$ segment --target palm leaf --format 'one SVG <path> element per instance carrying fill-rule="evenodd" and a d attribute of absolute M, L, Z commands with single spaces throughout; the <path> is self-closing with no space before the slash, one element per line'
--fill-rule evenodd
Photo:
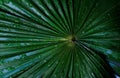
<path fill-rule="evenodd" d="M 0 78 L 115 78 L 115 74 L 120 75 L 120 18 L 120 0 L 0 0 Z"/>

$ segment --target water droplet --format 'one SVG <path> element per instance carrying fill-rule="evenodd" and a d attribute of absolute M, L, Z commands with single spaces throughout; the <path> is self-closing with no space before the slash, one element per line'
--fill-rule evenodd
<path fill-rule="evenodd" d="M 47 42 L 50 43 L 52 42 Z"/>
<path fill-rule="evenodd" d="M 14 78 L 10 76 L 9 78 Z"/>
<path fill-rule="evenodd" d="M 45 59 L 44 62 L 47 62 Z"/>
<path fill-rule="evenodd" d="M 82 31 L 83 34 L 86 32 Z"/>
<path fill-rule="evenodd" d="M 6 73 L 10 70 L 5 69 L 2 70 L 3 73 Z"/>
<path fill-rule="evenodd" d="M 57 45 L 53 46 L 55 47 L 59 46 Z"/>
<path fill-rule="evenodd" d="M 47 66 L 50 67 L 50 64 Z"/>
<path fill-rule="evenodd" d="M 94 77 L 94 73 L 90 73 L 93 75 Z"/>
<path fill-rule="evenodd" d="M 21 46 L 25 46 L 25 43 L 20 43 Z"/>
<path fill-rule="evenodd" d="M 54 77 L 56 78 L 56 74 L 54 74 Z"/>
<path fill-rule="evenodd" d="M 14 21 L 17 23 L 20 21 L 16 20 Z"/>
<path fill-rule="evenodd" d="M 112 50 L 107 50 L 106 53 L 108 54 L 112 54 Z"/>
<path fill-rule="evenodd" d="M 40 54 L 38 57 L 39 58 L 41 58 Z"/>

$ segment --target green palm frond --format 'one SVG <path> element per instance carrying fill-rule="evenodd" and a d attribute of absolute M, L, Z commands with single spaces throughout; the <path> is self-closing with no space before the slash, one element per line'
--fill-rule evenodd
<path fill-rule="evenodd" d="M 0 0 L 0 78 L 115 78 L 115 74 L 120 75 L 120 7 L 120 0 Z"/>

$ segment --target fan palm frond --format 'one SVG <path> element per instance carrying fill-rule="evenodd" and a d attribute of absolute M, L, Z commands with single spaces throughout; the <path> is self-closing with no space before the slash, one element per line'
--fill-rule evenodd
<path fill-rule="evenodd" d="M 115 74 L 120 75 L 120 7 L 120 0 L 0 0 L 0 78 L 115 78 Z"/>

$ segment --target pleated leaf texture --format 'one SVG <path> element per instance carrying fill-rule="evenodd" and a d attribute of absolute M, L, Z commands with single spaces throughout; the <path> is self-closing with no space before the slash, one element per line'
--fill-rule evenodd
<path fill-rule="evenodd" d="M 0 0 L 0 78 L 115 78 L 115 75 L 120 75 L 120 0 Z"/>

